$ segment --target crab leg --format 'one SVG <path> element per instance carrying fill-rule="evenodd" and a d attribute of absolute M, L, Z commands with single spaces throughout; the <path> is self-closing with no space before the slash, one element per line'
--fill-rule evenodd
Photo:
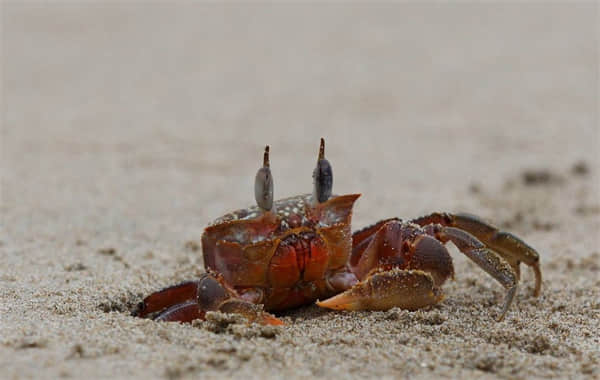
<path fill-rule="evenodd" d="M 204 319 L 206 311 L 219 311 L 227 313 L 236 313 L 245 316 L 248 320 L 262 324 L 279 325 L 284 323 L 270 314 L 263 311 L 261 306 L 249 302 L 240 298 L 236 292 L 225 283 L 221 276 L 211 273 L 206 273 L 197 281 L 192 281 L 173 286 L 154 293 L 144 299 L 133 313 L 134 316 L 144 317 L 153 313 L 158 313 L 153 319 L 159 321 L 170 321 L 189 322 L 195 319 Z"/>
<path fill-rule="evenodd" d="M 431 224 L 438 224 L 449 227 L 455 227 L 465 231 L 472 235 L 507 261 L 513 269 L 516 274 L 518 279 L 520 273 L 519 264 L 522 262 L 529 266 L 533 269 L 535 276 L 535 281 L 534 296 L 539 296 L 541 289 L 542 278 L 539 261 L 539 255 L 536 250 L 531 247 L 519 238 L 512 234 L 501 230 L 473 215 L 466 214 L 432 213 L 432 214 L 415 219 L 411 222 L 424 226 Z"/>
<path fill-rule="evenodd" d="M 426 225 L 425 230 L 439 240 L 445 243 L 451 241 L 456 245 L 458 249 L 507 289 L 507 293 L 503 307 L 500 315 L 497 321 L 502 321 L 510 306 L 517 291 L 518 275 L 513 269 L 511 265 L 499 254 L 487 247 L 471 234 L 461 229 L 453 227 L 446 227 L 439 225 Z"/>
<path fill-rule="evenodd" d="M 196 319 L 203 319 L 205 315 L 205 311 L 201 310 L 195 300 L 191 300 L 176 304 L 161 312 L 156 316 L 154 318 L 155 321 L 167 321 L 190 322 Z"/>
<path fill-rule="evenodd" d="M 344 292 L 323 301 L 317 302 L 317 306 L 337 310 L 387 310 L 393 307 L 399 307 L 410 310 L 414 310 L 440 302 L 444 298 L 440 288 L 436 287 L 431 274 L 418 270 L 403 270 L 395 268 L 387 271 L 376 272 Z"/>
<path fill-rule="evenodd" d="M 150 314 L 163 310 L 165 310 L 153 319 L 160 320 L 177 320 L 185 322 L 204 317 L 204 312 L 200 312 L 196 301 L 199 281 L 190 281 L 166 288 L 152 294 L 139 303 L 136 309 L 132 314 L 139 317 L 145 317 Z"/>

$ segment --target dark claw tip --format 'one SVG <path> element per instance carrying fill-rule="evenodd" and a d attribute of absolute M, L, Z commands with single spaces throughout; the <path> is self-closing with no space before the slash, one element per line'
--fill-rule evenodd
<path fill-rule="evenodd" d="M 142 301 L 137 304 L 136 308 L 132 311 L 131 316 L 135 317 L 139 317 L 142 312 L 146 309 L 146 304 Z"/>

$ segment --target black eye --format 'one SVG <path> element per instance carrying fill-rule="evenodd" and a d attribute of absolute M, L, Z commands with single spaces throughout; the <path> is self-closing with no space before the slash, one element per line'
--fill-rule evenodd
<path fill-rule="evenodd" d="M 269 146 L 265 146 L 263 166 L 258 170 L 255 179 L 255 197 L 257 205 L 262 209 L 268 211 L 272 209 L 273 203 L 273 192 L 274 190 L 273 181 L 270 169 L 269 156 Z"/>
<path fill-rule="evenodd" d="M 332 168 L 328 160 L 325 158 L 324 153 L 325 143 L 322 137 L 319 152 L 317 164 L 313 172 L 313 181 L 314 185 L 313 196 L 314 200 L 319 203 L 323 203 L 329 199 L 332 193 L 333 179 Z"/>

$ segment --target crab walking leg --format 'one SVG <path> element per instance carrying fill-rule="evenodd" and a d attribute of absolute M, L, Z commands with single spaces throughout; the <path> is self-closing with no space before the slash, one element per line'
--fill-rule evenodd
<path fill-rule="evenodd" d="M 444 227 L 440 225 L 426 225 L 425 230 L 439 240 L 445 243 L 451 241 L 456 245 L 458 249 L 499 282 L 507 291 L 503 307 L 500 315 L 497 321 L 502 321 L 512 302 L 517 290 L 518 275 L 512 268 L 510 264 L 497 253 L 487 247 L 471 234 L 461 229 L 453 227 Z"/>
<path fill-rule="evenodd" d="M 264 312 L 261 306 L 253 304 L 240 298 L 235 291 L 226 285 L 220 276 L 205 272 L 198 281 L 192 281 L 173 286 L 154 293 L 144 299 L 138 306 L 133 315 L 143 317 L 152 313 L 159 312 L 153 319 L 159 321 L 170 321 L 189 322 L 195 319 L 204 319 L 206 311 L 219 311 L 227 313 L 239 313 L 251 321 L 263 324 L 280 325 L 284 323 L 268 313 Z"/>
<path fill-rule="evenodd" d="M 153 319 L 156 321 L 167 321 L 190 322 L 196 319 L 203 319 L 205 315 L 205 311 L 200 309 L 198 304 L 195 300 L 191 300 L 180 303 L 174 305 L 163 311 Z"/>
<path fill-rule="evenodd" d="M 533 269 L 535 276 L 535 281 L 534 296 L 539 296 L 541 291 L 542 277 L 539 261 L 539 256 L 538 252 L 516 236 L 510 233 L 503 231 L 474 215 L 466 214 L 432 213 L 432 214 L 412 220 L 412 222 L 423 226 L 430 224 L 439 224 L 449 227 L 455 227 L 465 231 L 474 236 L 483 243 L 504 258 L 511 266 L 517 275 L 520 273 L 519 266 L 522 261 Z"/>
<path fill-rule="evenodd" d="M 184 304 L 190 301 L 195 301 L 197 297 L 198 287 L 198 281 L 188 281 L 183 283 L 166 288 L 150 295 L 137 305 L 136 311 L 135 309 L 131 315 L 139 317 L 145 317 L 149 314 L 179 305 Z"/>
<path fill-rule="evenodd" d="M 393 307 L 398 307 L 410 310 L 414 310 L 438 303 L 444 298 L 441 289 L 435 286 L 432 276 L 428 273 L 418 270 L 403 270 L 396 268 L 386 271 L 376 272 L 344 292 L 323 301 L 317 302 L 317 306 L 337 310 L 387 310 Z"/>

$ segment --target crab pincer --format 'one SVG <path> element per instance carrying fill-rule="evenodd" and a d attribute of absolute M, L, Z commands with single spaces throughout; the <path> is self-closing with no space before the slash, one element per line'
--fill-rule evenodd
<path fill-rule="evenodd" d="M 438 303 L 444 298 L 440 290 L 435 286 L 432 276 L 428 273 L 418 270 L 403 270 L 395 268 L 387 271 L 376 272 L 346 291 L 323 301 L 316 301 L 318 306 L 335 310 L 387 310 L 394 307 L 398 307 L 409 310 L 414 310 Z"/>
<path fill-rule="evenodd" d="M 391 219 L 374 228 L 375 232 L 365 234 L 355 233 L 355 247 L 350 262 L 350 269 L 361 281 L 342 293 L 323 301 L 317 302 L 318 306 L 339 310 L 385 310 L 395 307 L 414 310 L 438 303 L 444 298 L 440 286 L 450 277 L 454 275 L 452 260 L 445 247 L 436 239 L 428 235 L 416 225 L 403 222 L 397 219 Z M 363 238 L 368 242 L 367 246 L 358 242 Z"/>
<path fill-rule="evenodd" d="M 252 322 L 269 325 L 283 325 L 282 321 L 263 310 L 262 306 L 241 299 L 236 292 L 225 284 L 221 276 L 213 273 L 205 273 L 196 281 L 188 281 L 156 292 L 145 298 L 138 306 L 134 312 L 134 316 L 143 317 L 153 314 L 156 321 L 170 321 L 189 322 L 196 319 L 204 319 L 206 312 L 211 311 L 219 311 L 225 313 L 234 313 L 242 315 Z"/>

